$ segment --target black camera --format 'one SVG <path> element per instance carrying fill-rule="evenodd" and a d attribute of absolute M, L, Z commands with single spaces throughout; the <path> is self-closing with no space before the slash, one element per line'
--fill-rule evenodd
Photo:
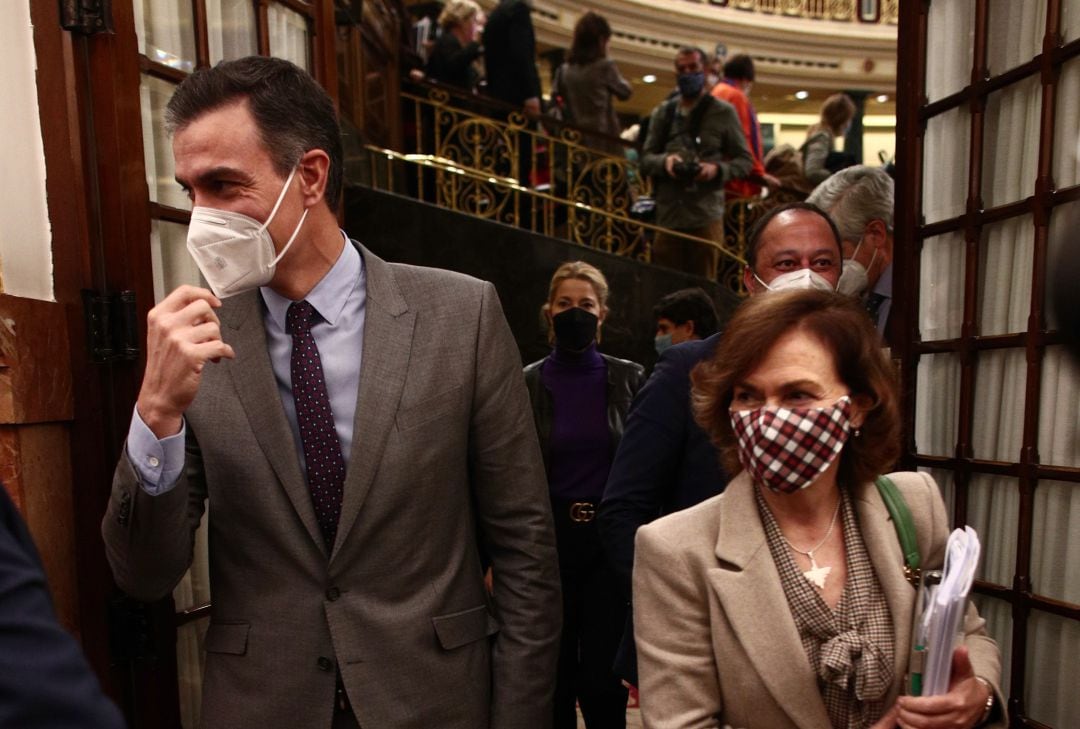
<path fill-rule="evenodd" d="M 691 181 L 695 180 L 701 170 L 701 165 L 698 161 L 678 161 L 673 164 L 673 170 L 675 178 L 685 181 Z"/>

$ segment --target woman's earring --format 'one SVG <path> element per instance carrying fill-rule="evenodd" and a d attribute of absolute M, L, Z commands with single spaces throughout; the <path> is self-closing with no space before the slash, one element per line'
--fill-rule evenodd
<path fill-rule="evenodd" d="M 857 427 L 854 431 L 854 437 L 858 439 L 861 435 L 861 430 Z"/>

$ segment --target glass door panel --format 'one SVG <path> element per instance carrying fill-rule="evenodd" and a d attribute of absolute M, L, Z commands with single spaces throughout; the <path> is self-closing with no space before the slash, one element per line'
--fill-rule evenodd
<path fill-rule="evenodd" d="M 960 336 L 963 319 L 963 300 L 965 268 L 965 241 L 962 233 L 956 232 L 926 239 L 923 243 L 920 260 L 919 331 L 922 341 L 931 341 L 953 339 Z"/>
<path fill-rule="evenodd" d="M 930 119 L 927 123 L 924 145 L 923 174 L 923 213 L 926 224 L 958 216 L 965 212 L 968 190 L 968 171 L 970 154 L 971 116 L 967 107 L 959 107 Z"/>
<path fill-rule="evenodd" d="M 302 68 L 310 71 L 310 47 L 308 21 L 303 15 L 272 2 L 267 7 L 268 30 L 270 45 L 270 55 L 291 61 Z"/>
<path fill-rule="evenodd" d="M 165 132 L 164 114 L 166 106 L 175 89 L 175 84 L 144 74 L 140 86 L 145 167 L 150 200 L 160 204 L 189 211 L 192 203 L 175 180 L 175 169 L 170 136 Z"/>
<path fill-rule="evenodd" d="M 918 362 L 915 423 L 915 437 L 917 452 L 926 455 L 951 457 L 955 453 L 958 423 L 961 370 L 959 356 L 953 353 L 923 354 Z"/>
<path fill-rule="evenodd" d="M 133 8 L 140 52 L 152 61 L 186 72 L 192 72 L 196 65 L 197 57 L 194 27 L 193 4 L 190 0 L 134 0 Z"/>
<path fill-rule="evenodd" d="M 1080 483 L 1043 480 L 1038 483 L 1034 496 L 1032 560 L 1032 577 L 1033 591 L 1039 595 L 1080 605 L 1080 548 Z"/>
<path fill-rule="evenodd" d="M 1042 88 L 1036 75 L 1001 89 L 988 97 L 985 114 L 982 183 L 983 206 L 990 208 L 1024 199 L 1034 194 L 1040 140 L 1039 131 L 1042 95 Z"/>
<path fill-rule="evenodd" d="M 251 0 L 206 0 L 208 27 L 209 60 L 211 67 L 222 60 L 231 60 L 258 53 L 258 30 L 255 13 L 255 7 Z"/>
<path fill-rule="evenodd" d="M 1034 609 L 1028 622 L 1029 634 L 1026 661 L 1028 678 L 1026 682 L 1025 699 L 1025 714 L 1047 726 L 1062 728 L 1074 726 L 1080 714 L 1080 693 L 1077 689 L 1077 657 L 1080 653 L 1080 622 Z"/>

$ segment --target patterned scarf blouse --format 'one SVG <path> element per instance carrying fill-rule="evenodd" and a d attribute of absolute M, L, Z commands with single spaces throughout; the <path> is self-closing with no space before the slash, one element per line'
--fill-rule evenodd
<path fill-rule="evenodd" d="M 758 507 L 766 533 L 768 546 L 779 572 L 783 589 L 810 664 L 816 674 L 818 685 L 833 729 L 865 729 L 882 716 L 885 710 L 884 700 L 894 679 L 893 657 L 894 653 L 892 622 L 888 606 L 862 539 L 853 505 L 846 489 L 841 488 L 841 519 L 847 562 L 847 582 L 835 611 L 827 605 L 815 587 L 802 575 L 762 495 L 755 489 Z"/>

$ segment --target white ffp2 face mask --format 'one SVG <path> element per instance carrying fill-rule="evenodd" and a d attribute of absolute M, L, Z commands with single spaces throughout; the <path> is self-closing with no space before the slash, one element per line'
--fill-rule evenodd
<path fill-rule="evenodd" d="M 804 268 L 794 271 L 790 271 L 778 276 L 767 283 L 754 273 L 754 278 L 769 291 L 773 292 L 786 290 L 816 289 L 833 292 L 837 290 L 824 277 L 808 268 Z"/>
<path fill-rule="evenodd" d="M 861 238 L 851 258 L 843 259 L 841 275 L 838 282 L 837 291 L 848 296 L 858 297 L 864 294 L 869 287 L 868 271 L 874 264 L 878 252 L 875 248 L 869 266 L 865 266 L 855 259 L 862 244 Z"/>
<path fill-rule="evenodd" d="M 306 207 L 291 236 L 279 254 L 275 254 L 274 242 L 267 230 L 275 215 L 295 174 L 295 167 L 290 173 L 267 220 L 263 223 L 240 213 L 199 206 L 193 208 L 187 236 L 187 248 L 214 294 L 220 298 L 236 295 L 269 283 L 273 277 L 276 265 L 286 253 L 298 234 L 308 212 Z"/>

